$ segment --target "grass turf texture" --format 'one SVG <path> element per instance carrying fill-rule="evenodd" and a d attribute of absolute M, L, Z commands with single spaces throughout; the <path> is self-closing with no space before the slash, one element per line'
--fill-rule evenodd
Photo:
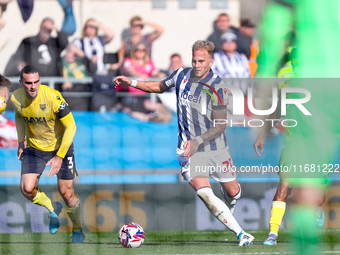
<path fill-rule="evenodd" d="M 0 254 L 21 254 L 30 255 L 47 254 L 51 255 L 56 254 L 84 255 L 127 254 L 235 254 L 294 254 L 293 246 L 287 231 L 281 231 L 277 246 L 267 246 L 261 245 L 267 235 L 267 230 L 249 231 L 256 239 L 252 246 L 244 247 L 238 247 L 238 242 L 234 234 L 229 231 L 209 231 L 146 231 L 146 237 L 145 242 L 141 247 L 132 249 L 123 247 L 118 243 L 117 232 L 103 233 L 93 233 L 89 232 L 85 233 L 86 237 L 84 244 L 70 244 L 71 233 L 58 233 L 54 235 L 47 233 L 0 234 Z M 322 254 L 327 254 L 340 253 L 340 230 L 322 230 L 322 238 L 320 244 L 320 250 Z"/>

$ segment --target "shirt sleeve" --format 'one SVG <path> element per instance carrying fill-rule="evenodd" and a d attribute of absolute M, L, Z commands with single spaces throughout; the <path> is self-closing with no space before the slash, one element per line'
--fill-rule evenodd
<path fill-rule="evenodd" d="M 16 113 L 15 116 L 15 121 L 17 133 L 18 138 L 18 142 L 22 142 L 25 141 L 25 123 L 22 117 L 19 113 Z"/>
<path fill-rule="evenodd" d="M 64 133 L 60 147 L 57 153 L 58 156 L 62 158 L 64 158 L 69 148 L 73 141 L 73 138 L 76 132 L 76 125 L 73 116 L 71 112 L 69 112 L 69 114 L 62 118 L 60 120 L 64 127 Z"/>
<path fill-rule="evenodd" d="M 176 83 L 177 80 L 179 75 L 183 69 L 183 68 L 184 67 L 180 68 L 174 71 L 171 75 L 166 78 L 163 82 L 164 85 L 170 88 L 175 87 Z"/>
<path fill-rule="evenodd" d="M 54 113 L 57 114 L 61 111 L 65 109 L 67 105 L 67 104 L 65 100 L 60 93 L 61 92 L 55 91 L 55 93 L 52 93 L 53 110 Z"/>
<path fill-rule="evenodd" d="M 18 103 L 15 97 L 14 92 L 11 96 L 11 102 L 13 106 L 15 114 L 16 113 L 18 112 Z"/>

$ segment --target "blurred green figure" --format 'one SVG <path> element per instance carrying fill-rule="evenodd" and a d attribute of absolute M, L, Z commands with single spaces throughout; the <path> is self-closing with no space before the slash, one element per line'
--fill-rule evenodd
<path fill-rule="evenodd" d="M 292 234 L 296 242 L 296 254 L 317 254 L 318 230 L 315 223 L 318 205 L 322 197 L 322 185 L 325 179 L 325 175 L 332 170 L 331 159 L 332 149 L 340 132 L 340 79 L 334 79 L 340 77 L 340 48 L 337 44 L 340 40 L 340 0 L 334 0 L 321 1 L 317 0 L 277 0 L 269 4 L 265 10 L 259 30 L 259 39 L 261 43 L 261 51 L 258 60 L 258 77 L 275 77 L 279 66 L 281 57 L 285 50 L 285 44 L 290 37 L 293 31 L 296 35 L 297 58 L 299 62 L 296 74 L 297 80 L 290 86 L 308 90 L 311 97 L 309 101 L 300 105 L 290 104 L 287 113 L 287 117 L 294 120 L 298 123 L 296 127 L 291 128 L 291 140 L 285 143 L 285 160 L 284 165 L 291 170 L 285 174 L 291 184 L 297 192 L 295 203 L 291 210 Z M 305 93 L 292 93 L 292 98 L 302 100 L 309 96 Z"/>

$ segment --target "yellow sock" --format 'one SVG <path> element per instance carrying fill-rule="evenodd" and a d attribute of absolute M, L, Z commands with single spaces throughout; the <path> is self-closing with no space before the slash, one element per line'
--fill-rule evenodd
<path fill-rule="evenodd" d="M 282 221 L 285 211 L 286 207 L 286 203 L 285 202 L 277 201 L 273 201 L 272 204 L 271 212 L 271 216 L 269 222 L 270 229 L 269 230 L 270 233 L 275 233 L 278 235 L 280 224 L 281 226 Z"/>
<path fill-rule="evenodd" d="M 69 208 L 66 204 L 66 211 L 71 220 L 73 224 L 73 231 L 77 231 L 81 230 L 81 225 L 80 208 L 80 201 L 78 197 L 78 203 L 75 207 Z"/>
<path fill-rule="evenodd" d="M 44 192 L 39 189 L 38 188 L 37 194 L 31 202 L 38 205 L 42 206 L 48 209 L 50 212 L 53 211 L 54 208 L 53 203 L 46 195 Z"/>

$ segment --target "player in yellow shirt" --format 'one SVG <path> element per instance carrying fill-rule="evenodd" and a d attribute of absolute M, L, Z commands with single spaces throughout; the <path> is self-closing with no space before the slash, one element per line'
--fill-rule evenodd
<path fill-rule="evenodd" d="M 286 201 L 291 192 L 291 187 L 289 182 L 289 178 L 285 178 L 280 175 L 280 181 L 273 199 L 271 211 L 271 216 L 269 222 L 269 233 L 267 239 L 262 243 L 265 245 L 276 245 L 280 226 L 281 225 L 286 208 Z M 265 126 L 261 131 L 257 139 L 254 144 L 254 148 L 257 155 L 261 157 L 259 150 L 263 153 L 265 143 L 264 138 L 268 132 L 271 126 Z M 325 197 L 320 201 L 316 224 L 320 227 L 324 225 L 325 216 L 321 206 L 324 202 Z M 293 48 L 290 55 L 291 59 L 292 71 L 294 75 L 298 67 L 298 61 L 297 57 L 296 48 Z M 287 148 L 283 148 L 281 154 L 279 162 L 279 166 L 283 166 L 286 155 Z M 281 83 L 279 86 L 280 92 L 282 87 L 289 87 L 291 82 L 297 82 L 293 80 L 295 79 L 290 79 Z M 285 145 L 291 142 L 292 139 L 291 134 L 291 128 L 287 128 Z M 269 119 L 277 119 L 279 113 L 280 115 L 280 107 L 281 103 L 279 100 L 277 112 L 272 115 Z M 324 175 L 324 184 L 327 184 L 328 175 Z"/>
<path fill-rule="evenodd" d="M 8 99 L 9 99 L 9 93 L 11 86 L 12 88 L 12 83 L 6 78 L 4 76 L 0 75 L 0 114 L 4 111 L 5 111 Z"/>
<path fill-rule="evenodd" d="M 66 205 L 66 211 L 73 224 L 72 243 L 83 243 L 85 238 L 81 228 L 80 207 L 80 201 L 75 194 L 73 187 L 73 180 L 77 175 L 74 156 L 73 138 L 76 131 L 76 127 L 74 119 L 65 101 L 59 92 L 44 85 L 40 85 L 40 77 L 37 69 L 33 66 L 27 65 L 21 70 L 20 79 L 21 88 L 14 91 L 11 97 L 15 113 L 15 119 L 18 136 L 18 159 L 22 160 L 21 167 L 21 190 L 24 196 L 33 203 L 47 208 L 50 212 L 49 217 L 50 221 L 49 225 L 50 233 L 55 235 L 60 225 L 58 216 L 62 209 L 62 205 L 57 202 L 53 202 L 38 187 L 39 178 L 47 165 L 51 165 L 48 176 L 58 175 L 58 190 Z M 26 149 L 24 144 L 25 138 L 27 142 Z"/>

